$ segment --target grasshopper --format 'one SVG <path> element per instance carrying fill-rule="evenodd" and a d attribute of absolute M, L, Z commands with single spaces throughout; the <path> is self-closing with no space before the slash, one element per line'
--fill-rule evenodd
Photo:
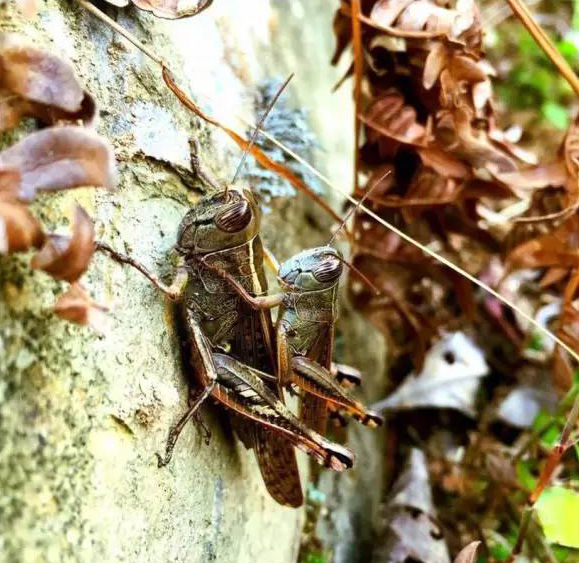
<path fill-rule="evenodd" d="M 230 186 L 200 200 L 184 217 L 179 228 L 176 249 L 182 260 L 174 282 L 167 287 L 134 261 L 101 244 L 101 249 L 107 251 L 116 259 L 135 267 L 156 286 L 178 302 L 181 319 L 186 330 L 190 358 L 197 380 L 197 393 L 191 397 L 190 408 L 170 432 L 164 457 L 158 456 L 159 466 L 164 466 L 170 461 L 175 444 L 182 429 L 196 415 L 201 404 L 210 396 L 233 415 L 236 431 L 246 446 L 254 449 L 267 488 L 274 499 L 289 506 L 299 506 L 304 501 L 293 446 L 303 450 L 323 465 L 339 471 L 353 466 L 353 456 L 346 448 L 332 443 L 305 425 L 284 405 L 283 394 L 276 371 L 273 327 L 269 311 L 251 309 L 215 270 L 226 272 L 248 295 L 267 302 L 267 288 L 263 264 L 264 250 L 259 233 L 260 215 L 257 203 L 251 191 Z M 198 168 L 200 177 L 215 187 L 215 183 Z"/>
<path fill-rule="evenodd" d="M 280 384 L 284 387 L 296 386 L 303 390 L 301 418 L 305 425 L 321 433 L 325 432 L 329 408 L 337 414 L 345 413 L 372 427 L 382 424 L 381 416 L 368 410 L 349 393 L 339 382 L 342 377 L 357 383 L 358 375 L 332 362 L 332 353 L 335 323 L 337 318 L 337 302 L 339 281 L 346 262 L 339 251 L 330 246 L 331 240 L 327 245 L 302 251 L 281 264 L 278 271 L 278 281 L 281 289 L 280 293 L 263 297 L 252 296 L 237 280 L 222 270 L 220 274 L 235 290 L 242 299 L 256 310 L 264 310 L 274 307 L 279 307 L 276 329 L 276 353 Z M 333 239 L 349 218 L 349 213 L 331 239 Z M 358 204 L 362 203 L 372 190 L 372 186 Z"/>

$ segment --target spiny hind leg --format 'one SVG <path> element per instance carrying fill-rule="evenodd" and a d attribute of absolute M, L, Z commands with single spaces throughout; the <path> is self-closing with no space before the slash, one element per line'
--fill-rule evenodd
<path fill-rule="evenodd" d="M 175 445 L 183 429 L 190 420 L 195 417 L 199 408 L 212 392 L 217 380 L 217 374 L 210 346 L 199 325 L 191 313 L 187 311 L 185 315 L 186 327 L 191 348 L 191 363 L 199 382 L 200 388 L 189 401 L 189 407 L 176 425 L 169 432 L 164 456 L 156 454 L 159 468 L 165 466 L 170 462 Z M 202 425 L 206 432 L 206 441 L 208 429 Z"/>

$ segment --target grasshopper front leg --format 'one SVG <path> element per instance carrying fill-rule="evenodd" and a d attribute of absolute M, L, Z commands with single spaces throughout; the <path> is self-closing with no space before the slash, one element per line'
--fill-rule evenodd
<path fill-rule="evenodd" d="M 180 266 L 174 279 L 170 285 L 165 284 L 155 276 L 142 264 L 133 258 L 117 251 L 105 243 L 101 242 L 95 242 L 95 248 L 100 251 L 107 253 L 112 259 L 122 264 L 128 265 L 135 269 L 150 281 L 152 285 L 168 296 L 171 300 L 176 300 L 181 296 L 188 279 L 188 273 L 184 267 Z"/>

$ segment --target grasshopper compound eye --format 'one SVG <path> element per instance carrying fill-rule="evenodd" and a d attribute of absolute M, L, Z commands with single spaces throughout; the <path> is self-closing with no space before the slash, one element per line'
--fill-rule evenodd
<path fill-rule="evenodd" d="M 248 202 L 244 200 L 231 203 L 225 207 L 225 208 L 215 215 L 214 221 L 216 226 L 222 231 L 228 233 L 235 233 L 243 230 L 248 226 L 252 218 L 252 211 Z"/>
<path fill-rule="evenodd" d="M 322 261 L 313 271 L 313 274 L 316 280 L 322 283 L 326 283 L 334 281 L 338 279 L 342 272 L 342 262 L 336 256 L 329 256 Z"/>

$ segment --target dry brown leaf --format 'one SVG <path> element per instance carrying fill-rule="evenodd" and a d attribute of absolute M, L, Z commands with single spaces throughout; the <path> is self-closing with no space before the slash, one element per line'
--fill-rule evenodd
<path fill-rule="evenodd" d="M 40 248 L 46 238 L 39 223 L 31 214 L 26 207 L 18 203 L 3 201 L 0 200 L 0 255 L 15 252 L 25 251 L 31 248 Z"/>
<path fill-rule="evenodd" d="M 564 162 L 558 160 L 549 165 L 538 166 L 529 169 L 511 172 L 495 174 L 496 178 L 508 186 L 513 192 L 521 197 L 529 197 L 534 190 L 545 188 L 551 186 L 555 187 L 564 185 L 567 181 L 568 175 Z"/>
<path fill-rule="evenodd" d="M 461 179 L 467 178 L 471 173 L 469 167 L 449 153 L 436 149 L 427 149 L 419 148 L 417 151 L 423 163 L 433 169 L 439 174 L 444 177 L 449 177 Z"/>
<path fill-rule="evenodd" d="M 480 26 L 477 7 L 474 0 L 466 0 L 461 3 L 460 9 L 453 9 L 442 7 L 434 0 L 379 0 L 374 6 L 370 14 L 370 18 L 374 23 L 383 28 L 394 27 L 402 36 L 406 33 L 409 38 L 415 38 L 418 32 L 429 33 L 431 37 L 445 36 L 449 40 L 466 44 L 470 46 L 478 46 L 480 42 Z M 424 38 L 429 38 L 425 34 Z"/>
<path fill-rule="evenodd" d="M 507 266 L 509 271 L 531 268 L 555 267 L 576 268 L 579 264 L 579 218 L 575 214 L 564 222 L 555 230 L 523 243 L 512 250 L 507 257 Z"/>
<path fill-rule="evenodd" d="M 87 268 L 94 252 L 94 227 L 91 219 L 81 207 L 76 206 L 74 228 L 72 237 L 57 235 L 48 235 L 44 245 L 32 258 L 31 263 L 32 268 L 43 270 L 55 279 L 67 281 L 71 283 L 77 281 Z"/>
<path fill-rule="evenodd" d="M 4 131 L 16 126 L 22 117 L 33 117 L 50 124 L 63 120 L 70 122 L 81 120 L 86 124 L 92 123 L 96 115 L 96 104 L 90 95 L 84 91 L 74 72 L 72 65 L 65 60 L 23 42 L 18 35 L 4 33 L 0 35 L 0 99 L 0 131 Z"/>
<path fill-rule="evenodd" d="M 69 288 L 57 301 L 52 309 L 54 313 L 63 319 L 84 326 L 89 326 L 101 332 L 104 330 L 104 314 L 108 309 L 92 300 L 90 297 L 79 283 L 74 283 Z"/>
<path fill-rule="evenodd" d="M 378 24 L 385 27 L 390 27 L 400 15 L 414 0 L 378 0 L 373 7 L 370 16 L 373 21 Z"/>
<path fill-rule="evenodd" d="M 391 89 L 381 96 L 375 99 L 363 115 L 359 115 L 359 119 L 368 126 L 367 135 L 368 142 L 372 143 L 380 140 L 381 135 L 405 144 L 412 144 L 418 146 L 426 146 L 426 128 L 417 121 L 417 115 L 415 109 L 411 106 L 406 104 L 403 96 L 395 90 Z"/>
<path fill-rule="evenodd" d="M 66 126 L 49 128 L 30 134 L 16 144 L 0 153 L 0 174 L 6 170 L 18 173 L 18 182 L 9 182 L 8 188 L 0 185 L 4 191 L 9 191 L 21 200 L 28 201 L 33 199 L 37 191 L 50 191 L 89 186 L 113 188 L 114 182 L 114 157 L 109 144 L 101 137 L 80 127 Z"/>
<path fill-rule="evenodd" d="M 336 46 L 331 61 L 331 65 L 336 65 L 340 59 L 342 54 L 351 40 L 352 30 L 351 24 L 348 17 L 339 10 L 335 13 L 333 24 L 334 34 L 336 38 Z"/>
<path fill-rule="evenodd" d="M 507 154 L 494 145 L 485 130 L 477 129 L 473 127 L 474 112 L 463 106 L 456 109 L 453 113 L 456 139 L 460 144 L 455 153 L 464 157 L 468 163 L 477 168 L 485 168 L 494 173 L 500 173 L 513 172 L 517 170 L 517 166 L 514 160 Z"/>
<path fill-rule="evenodd" d="M 428 90 L 432 88 L 438 79 L 442 71 L 448 65 L 448 48 L 441 42 L 436 42 L 427 57 L 424 68 L 423 79 L 423 87 Z"/>
<path fill-rule="evenodd" d="M 2 67 L 1 82 L 2 87 L 14 94 L 33 102 L 56 107 L 68 112 L 74 112 L 79 110 L 84 94 L 83 90 L 76 76 L 72 65 L 63 59 L 31 46 L 23 44 L 18 36 L 12 34 L 2 33 L 0 37 L 0 59 Z"/>
<path fill-rule="evenodd" d="M 571 178 L 577 179 L 579 175 L 579 122 L 575 122 L 570 127 L 564 140 L 563 149 L 565 163 L 568 173 Z"/>

